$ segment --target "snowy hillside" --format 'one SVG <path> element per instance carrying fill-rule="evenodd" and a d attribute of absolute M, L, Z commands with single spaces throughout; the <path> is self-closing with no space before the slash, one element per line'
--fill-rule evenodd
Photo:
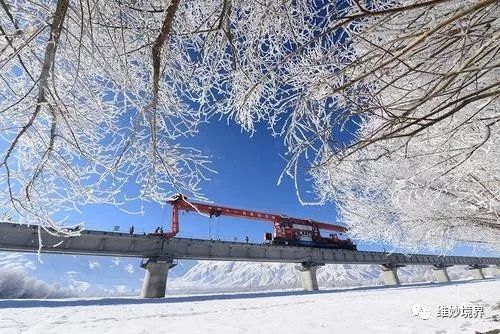
<path fill-rule="evenodd" d="M 140 260 L 134 259 L 82 256 L 64 256 L 42 255 L 43 264 L 39 262 L 35 254 L 0 253 L 0 298 L 41 298 L 139 295 L 145 271 L 139 267 Z M 232 262 L 199 261 L 179 261 L 178 265 L 169 271 L 168 294 L 174 294 L 196 292 L 196 293 L 224 291 L 257 291 L 277 289 L 296 289 L 301 287 L 300 273 L 294 268 L 295 264 Z M 326 265 L 317 270 L 320 287 L 339 287 L 379 285 L 383 283 L 379 267 L 372 265 Z M 402 282 L 429 282 L 432 278 L 432 272 L 428 266 L 401 267 L 398 271 Z M 448 268 L 452 280 L 470 278 L 470 273 L 460 266 Z M 491 276 L 491 272 L 485 271 Z"/>
<path fill-rule="evenodd" d="M 181 277 L 172 279 L 168 282 L 168 288 L 172 293 L 176 290 L 188 291 L 199 290 L 224 290 L 245 291 L 288 288 L 301 288 L 301 280 L 299 271 L 294 268 L 294 264 L 207 261 L 200 261 Z M 383 281 L 379 265 L 346 265 L 326 265 L 319 268 L 317 272 L 318 282 L 321 287 L 340 287 L 359 286 L 382 285 Z M 398 269 L 399 278 L 403 283 L 420 282 L 427 282 L 432 281 L 432 269 L 428 266 L 409 266 Z M 466 279 L 471 277 L 469 272 L 462 266 L 448 268 L 450 279 Z"/>
<path fill-rule="evenodd" d="M 246 290 L 252 289 L 275 288 L 296 288 L 300 287 L 300 272 L 296 270 L 294 264 L 268 263 L 229 262 L 209 261 L 204 261 L 199 263 L 189 270 L 182 278 L 173 281 L 171 286 L 175 286 L 178 283 L 187 286 L 191 285 L 205 288 L 216 287 L 229 287 Z M 335 281 L 336 285 L 346 286 L 367 285 L 373 285 L 381 282 L 379 278 L 380 270 L 375 266 L 333 265 L 327 265 L 318 270 L 318 280 L 322 286 L 332 286 L 327 283 Z"/>

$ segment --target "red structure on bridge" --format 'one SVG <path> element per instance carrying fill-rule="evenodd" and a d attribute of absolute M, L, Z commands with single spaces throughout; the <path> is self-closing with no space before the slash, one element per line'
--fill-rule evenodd
<path fill-rule="evenodd" d="M 241 209 L 197 202 L 187 201 L 186 196 L 180 194 L 171 198 L 168 203 L 172 205 L 172 231 L 160 234 L 167 238 L 174 237 L 180 231 L 179 216 L 179 211 L 184 211 L 197 212 L 207 214 L 211 217 L 228 216 L 232 217 L 265 221 L 272 223 L 274 228 L 274 233 L 265 233 L 265 240 L 270 243 L 274 244 L 315 247 L 333 248 L 357 250 L 351 239 L 347 238 L 345 239 L 340 237 L 343 233 L 348 232 L 346 228 L 342 226 L 323 223 L 310 219 L 296 218 L 283 215 L 262 212 L 251 210 Z M 323 237 L 319 230 L 324 230 L 332 232 L 328 237 Z"/>

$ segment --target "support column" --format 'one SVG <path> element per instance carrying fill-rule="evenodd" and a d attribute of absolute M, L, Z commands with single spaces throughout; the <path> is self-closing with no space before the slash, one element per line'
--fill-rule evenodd
<path fill-rule="evenodd" d="M 168 270 L 176 265 L 173 263 L 172 259 L 150 258 L 146 262 L 141 264 L 141 267 L 145 269 L 145 275 L 141 291 L 140 298 L 161 298 L 165 297 L 166 286 L 168 274 Z"/>
<path fill-rule="evenodd" d="M 437 264 L 432 266 L 433 275 L 436 282 L 450 282 L 450 280 L 449 276 L 447 272 L 447 267 L 449 267 L 449 265 L 439 264 Z"/>
<path fill-rule="evenodd" d="M 305 262 L 295 266 L 295 268 L 301 272 L 302 280 L 302 286 L 304 290 L 309 291 L 315 291 L 319 289 L 318 286 L 316 271 L 319 266 L 323 266 L 325 264 L 321 264 L 310 262 Z"/>
<path fill-rule="evenodd" d="M 469 272 L 470 270 L 474 280 L 475 279 L 479 280 L 481 279 L 485 279 L 484 274 L 482 269 L 488 267 L 484 265 L 470 265 L 468 268 Z"/>
<path fill-rule="evenodd" d="M 401 265 L 383 264 L 381 266 L 383 276 L 385 283 L 385 285 L 397 286 L 401 285 L 399 278 L 397 274 L 397 268 L 402 266 Z"/>

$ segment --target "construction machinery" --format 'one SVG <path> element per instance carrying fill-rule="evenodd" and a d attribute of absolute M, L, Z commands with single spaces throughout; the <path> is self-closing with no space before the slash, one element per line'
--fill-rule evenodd
<path fill-rule="evenodd" d="M 264 221 L 272 223 L 274 229 L 273 233 L 265 233 L 264 242 L 271 244 L 312 247 L 356 250 L 356 244 L 355 246 L 350 238 L 343 238 L 348 229 L 342 226 L 327 224 L 308 219 L 290 217 L 283 215 L 221 206 L 214 204 L 210 204 L 190 201 L 183 195 L 179 194 L 170 198 L 167 202 L 172 205 L 172 228 L 170 232 L 158 232 L 152 234 L 162 236 L 168 238 L 173 237 L 180 231 L 179 218 L 179 211 L 195 212 L 206 214 L 210 217 L 228 216 L 232 217 Z M 327 238 L 321 235 L 320 230 L 333 232 Z"/>

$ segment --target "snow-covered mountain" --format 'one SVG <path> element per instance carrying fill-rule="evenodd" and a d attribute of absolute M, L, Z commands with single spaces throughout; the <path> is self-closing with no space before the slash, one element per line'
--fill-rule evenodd
<path fill-rule="evenodd" d="M 138 295 L 141 288 L 144 272 L 139 266 L 141 260 L 135 259 L 82 256 L 41 255 L 43 263 L 38 260 L 36 254 L 0 253 L 0 298 L 26 298 L 109 296 Z M 257 291 L 277 289 L 301 289 L 301 277 L 294 264 L 234 262 L 200 261 L 182 260 L 169 273 L 168 294 L 215 292 Z M 318 280 L 321 287 L 338 287 L 378 285 L 383 284 L 380 268 L 375 265 L 326 265 L 318 269 Z M 398 269 L 402 283 L 432 281 L 432 270 L 427 266 L 411 266 Z M 464 267 L 449 267 L 450 278 L 455 280 L 471 277 Z M 491 276 L 491 272 L 485 272 Z"/>
<path fill-rule="evenodd" d="M 296 270 L 294 264 L 269 263 L 230 262 L 210 261 L 200 261 L 182 276 L 171 280 L 168 285 L 169 291 L 176 290 L 190 291 L 197 290 L 223 290 L 242 291 L 289 288 L 301 288 L 301 282 L 300 272 Z M 355 265 L 346 264 L 342 265 L 326 265 L 318 269 L 317 274 L 318 282 L 321 287 L 339 287 L 381 285 L 383 281 L 381 271 L 378 265 Z M 398 274 L 402 283 L 427 282 L 432 281 L 432 269 L 428 266 L 408 266 L 399 268 Z M 470 273 L 461 266 L 448 268 L 449 275 L 452 280 L 471 278 Z"/>
<path fill-rule="evenodd" d="M 300 272 L 294 268 L 296 264 L 270 263 L 229 262 L 211 261 L 200 261 L 181 277 L 169 283 L 169 289 L 197 289 L 201 290 L 214 289 L 252 290 L 291 288 L 299 288 L 301 284 Z M 318 281 L 321 286 L 353 286 L 382 284 L 379 267 L 372 265 L 327 265 L 317 270 Z"/>

